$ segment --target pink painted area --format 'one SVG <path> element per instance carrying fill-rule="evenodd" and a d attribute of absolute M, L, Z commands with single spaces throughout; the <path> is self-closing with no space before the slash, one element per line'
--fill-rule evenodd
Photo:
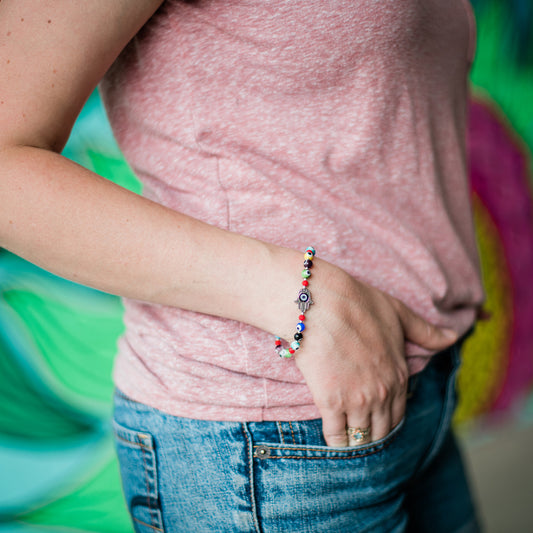
<path fill-rule="evenodd" d="M 527 154 L 500 116 L 498 111 L 487 102 L 471 102 L 470 107 L 470 124 L 468 141 L 470 156 L 472 189 L 478 196 L 488 211 L 498 230 L 511 277 L 513 309 L 508 310 L 514 316 L 508 366 L 503 386 L 495 400 L 493 410 L 498 411 L 510 408 L 516 399 L 521 397 L 530 389 L 533 381 L 533 198 L 528 177 Z"/>

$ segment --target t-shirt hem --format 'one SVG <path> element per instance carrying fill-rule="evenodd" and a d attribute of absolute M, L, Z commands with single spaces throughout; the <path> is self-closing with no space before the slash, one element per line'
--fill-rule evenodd
<path fill-rule="evenodd" d="M 185 401 L 181 401 L 168 397 L 159 396 L 155 398 L 151 395 L 147 395 L 129 383 L 115 379 L 115 387 L 127 398 L 176 417 L 210 421 L 241 422 L 286 421 L 312 420 L 320 417 L 318 409 L 314 404 L 293 406 L 254 407 L 244 406 L 227 406 L 200 404 L 195 404 Z"/>

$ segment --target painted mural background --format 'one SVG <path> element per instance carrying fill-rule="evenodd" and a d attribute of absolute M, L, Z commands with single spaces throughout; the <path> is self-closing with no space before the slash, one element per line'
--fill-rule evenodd
<path fill-rule="evenodd" d="M 125 533 L 133 532 L 122 499 L 109 422 L 112 392 L 111 371 L 118 338 L 123 329 L 120 299 L 56 278 L 0 248 L 0 533 L 80 532 Z M 479 244 L 487 293 L 486 318 L 466 345 L 459 383 L 461 400 L 455 424 L 476 426 L 498 416 L 533 424 L 533 225 L 532 167 L 533 139 L 533 0 L 478 0 L 474 2 L 478 26 L 478 49 L 472 73 L 471 127 L 469 132 L 472 190 Z M 141 188 L 116 147 L 96 91 L 83 109 L 64 154 L 108 178 L 138 192 Z"/>

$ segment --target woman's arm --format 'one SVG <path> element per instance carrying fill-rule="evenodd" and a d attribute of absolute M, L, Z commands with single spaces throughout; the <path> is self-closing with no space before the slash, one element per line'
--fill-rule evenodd
<path fill-rule="evenodd" d="M 51 271 L 78 282 L 119 295 L 169 305 L 238 320 L 290 339 L 295 317 L 294 294 L 300 282 L 301 252 L 274 246 L 206 224 L 133 194 L 58 155 L 88 95 L 126 44 L 159 6 L 162 0 L 93 0 L 89 2 L 70 0 L 4 0 L 0 2 L 0 200 L 0 245 Z M 431 349 L 442 349 L 455 339 L 416 316 L 395 299 L 356 280 L 337 267 L 319 259 L 313 268 L 313 294 L 318 303 L 309 314 L 305 345 L 296 358 L 323 417 L 325 438 L 330 445 L 347 445 L 345 426 L 372 425 L 372 439 L 384 436 L 404 413 L 407 370 L 403 349 L 405 338 Z"/>
<path fill-rule="evenodd" d="M 251 267 L 261 264 L 269 269 L 270 251 L 266 245 L 213 227 L 152 202 L 115 185 L 59 155 L 75 120 L 86 99 L 117 55 L 160 4 L 162 0 L 60 1 L 3 0 L 0 4 L 0 62 L 2 69 L 0 86 L 0 245 L 51 271 L 78 282 L 119 295 L 211 313 L 237 319 L 260 320 L 261 310 L 256 308 L 253 314 L 242 308 L 251 293 L 257 294 L 259 285 Z"/>

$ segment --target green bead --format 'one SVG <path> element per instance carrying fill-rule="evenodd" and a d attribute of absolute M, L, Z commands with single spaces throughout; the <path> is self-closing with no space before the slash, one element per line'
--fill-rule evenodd
<path fill-rule="evenodd" d="M 311 273 L 309 269 L 306 269 L 302 270 L 302 278 L 306 279 L 310 277 L 311 275 Z"/>

